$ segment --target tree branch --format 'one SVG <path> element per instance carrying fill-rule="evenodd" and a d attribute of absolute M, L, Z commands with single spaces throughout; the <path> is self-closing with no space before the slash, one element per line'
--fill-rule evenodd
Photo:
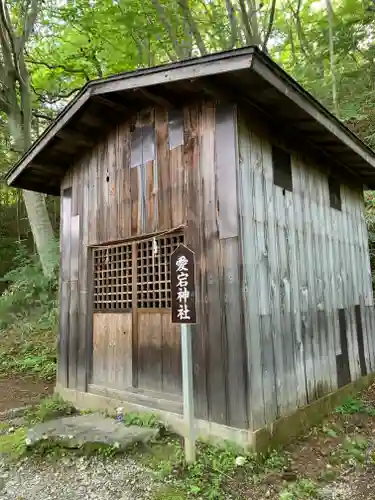
<path fill-rule="evenodd" d="M 153 4 L 159 16 L 162 23 L 167 31 L 174 49 L 176 54 L 178 58 L 183 58 L 184 55 L 179 44 L 177 34 L 171 24 L 168 20 L 163 7 L 158 0 L 152 0 L 152 4 Z"/>
<path fill-rule="evenodd" d="M 233 48 L 236 46 L 238 38 L 238 31 L 239 33 L 237 22 L 235 16 L 235 12 L 232 4 L 230 0 L 226 0 L 226 6 L 227 14 L 230 26 L 231 38 L 231 40 L 229 48 Z"/>
<path fill-rule="evenodd" d="M 272 0 L 271 8 L 270 11 L 270 15 L 267 30 L 263 41 L 262 50 L 267 53 L 267 44 L 269 40 L 272 30 L 275 16 L 276 8 L 276 0 Z"/>
<path fill-rule="evenodd" d="M 92 56 L 92 60 L 95 68 L 97 72 L 98 78 L 103 78 L 103 72 L 101 67 L 100 62 L 97 57 L 95 53 L 93 52 Z"/>
<path fill-rule="evenodd" d="M 247 11 L 244 0 L 239 0 L 241 16 L 244 28 L 246 41 L 248 45 L 251 45 L 253 41 L 253 36 L 248 14 Z"/>
<path fill-rule="evenodd" d="M 248 16 L 251 28 L 252 39 L 251 43 L 256 45 L 260 45 L 260 37 L 258 23 L 258 9 L 256 8 L 256 4 L 255 0 L 248 0 L 250 13 L 249 12 Z M 260 9 L 263 5 L 264 4 L 260 3 L 259 8 Z"/>
<path fill-rule="evenodd" d="M 74 88 L 64 94 L 55 94 L 52 99 L 47 97 L 42 94 L 38 93 L 32 85 L 31 86 L 32 90 L 37 97 L 39 98 L 40 102 L 44 102 L 50 104 L 54 104 L 63 99 L 67 99 L 80 90 L 81 90 L 81 87 Z"/>
<path fill-rule="evenodd" d="M 4 0 L 0 0 L 0 40 L 2 48 L 2 54 L 8 66 L 12 66 L 12 53 L 10 43 L 11 42 L 7 39 L 9 36 L 4 8 L 3 4 Z M 7 36 L 8 33 L 8 37 Z"/>
<path fill-rule="evenodd" d="M 34 110 L 33 115 L 36 119 L 37 118 L 43 119 L 47 121 L 53 121 L 54 119 L 54 118 L 49 116 L 42 113 L 36 112 Z"/>
<path fill-rule="evenodd" d="M 0 11 L 1 21 L 4 28 L 8 36 L 9 44 L 8 46 L 11 57 L 13 60 L 14 68 L 17 73 L 17 76 L 20 77 L 20 72 L 18 62 L 18 54 L 16 48 L 16 36 L 13 30 L 8 10 L 7 5 L 4 0 L 0 0 Z"/>
<path fill-rule="evenodd" d="M 51 64 L 44 61 L 39 61 L 29 58 L 25 61 L 30 64 L 39 65 L 43 66 L 51 70 L 60 69 L 68 73 L 81 74 L 84 76 L 86 81 L 90 81 L 90 77 L 84 69 L 77 69 L 66 66 L 62 64 Z"/>
<path fill-rule="evenodd" d="M 22 35 L 20 39 L 18 50 L 18 55 L 23 51 L 26 44 L 34 28 L 38 13 L 38 0 L 31 0 L 31 6 L 29 11 L 28 4 L 25 10 L 24 27 Z"/>
<path fill-rule="evenodd" d="M 197 25 L 193 17 L 190 9 L 187 0 L 179 0 L 179 4 L 182 9 L 184 13 L 184 16 L 186 20 L 195 39 L 198 48 L 202 56 L 207 54 L 207 50 L 205 46 L 204 42 Z"/>

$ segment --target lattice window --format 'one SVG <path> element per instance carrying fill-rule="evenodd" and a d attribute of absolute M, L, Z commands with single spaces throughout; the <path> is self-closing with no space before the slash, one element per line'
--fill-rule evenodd
<path fill-rule="evenodd" d="M 141 241 L 137 243 L 137 308 L 171 308 L 170 262 L 170 257 L 172 253 L 183 241 L 183 234 L 162 236 L 153 240 Z"/>
<path fill-rule="evenodd" d="M 99 311 L 115 311 L 132 309 L 132 286 L 133 282 L 132 273 L 132 243 L 103 248 L 99 247 L 93 249 L 94 279 L 94 310 Z"/>

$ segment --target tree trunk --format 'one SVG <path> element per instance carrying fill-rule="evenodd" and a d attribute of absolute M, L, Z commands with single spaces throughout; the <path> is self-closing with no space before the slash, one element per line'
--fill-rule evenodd
<path fill-rule="evenodd" d="M 334 49 L 333 30 L 333 9 L 332 5 L 331 0 L 326 0 L 326 4 L 328 20 L 329 29 L 328 33 L 329 39 L 330 68 L 331 76 L 332 98 L 334 110 L 337 117 L 339 117 L 339 108 L 337 94 L 336 76 L 335 59 Z"/>
<path fill-rule="evenodd" d="M 46 205 L 45 198 L 42 194 L 26 190 L 23 190 L 23 196 L 27 212 L 30 225 L 37 250 L 43 270 L 45 276 L 51 277 L 57 264 L 57 243 L 53 231 Z"/>
<path fill-rule="evenodd" d="M 43 194 L 25 190 L 23 190 L 23 196 L 28 217 L 35 244 L 40 260 L 44 274 L 48 277 L 52 276 L 54 270 L 57 263 L 57 244 L 47 209 L 45 197 Z M 29 147 L 31 142 L 30 135 L 30 123 L 25 122 L 22 127 L 19 114 L 12 116 L 8 116 L 8 124 L 10 133 L 16 144 L 16 148 L 24 151 Z M 23 105 L 27 107 L 28 97 L 23 96 Z M 29 91 L 26 89 L 21 89 L 21 93 Z"/>

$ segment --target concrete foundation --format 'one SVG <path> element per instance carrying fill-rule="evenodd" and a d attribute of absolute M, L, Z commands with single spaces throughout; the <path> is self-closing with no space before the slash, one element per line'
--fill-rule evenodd
<path fill-rule="evenodd" d="M 317 400 L 310 404 L 298 409 L 292 414 L 279 419 L 269 426 L 252 431 L 230 427 L 203 420 L 196 420 L 196 432 L 198 438 L 207 439 L 216 442 L 228 441 L 258 452 L 264 453 L 271 449 L 278 448 L 306 434 L 312 427 L 317 425 L 348 397 L 356 394 L 370 385 L 375 379 L 375 372 L 357 380 Z M 79 409 L 88 409 L 114 412 L 118 406 L 123 407 L 125 412 L 154 413 L 158 418 L 179 435 L 185 436 L 185 428 L 183 417 L 179 414 L 158 410 L 154 410 L 148 407 L 121 400 L 65 388 L 57 385 L 55 390 L 61 397 L 75 405 Z"/>

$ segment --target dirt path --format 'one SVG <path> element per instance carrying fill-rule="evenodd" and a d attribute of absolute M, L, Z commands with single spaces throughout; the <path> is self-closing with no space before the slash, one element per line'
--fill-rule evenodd
<path fill-rule="evenodd" d="M 27 376 L 23 377 L 18 377 L 0 378 L 0 412 L 13 408 L 21 407 L 29 404 L 36 403 L 49 394 L 52 394 L 54 386 L 54 381 L 46 382 L 36 378 Z"/>

